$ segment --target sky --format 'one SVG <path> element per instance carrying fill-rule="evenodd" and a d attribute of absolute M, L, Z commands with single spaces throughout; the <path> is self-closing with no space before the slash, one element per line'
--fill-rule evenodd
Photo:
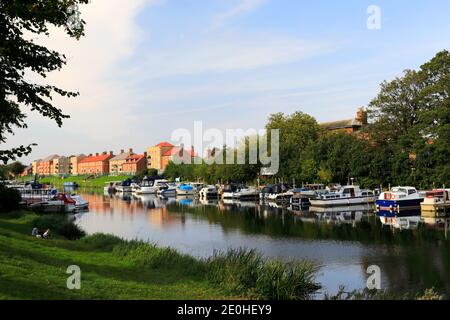
<path fill-rule="evenodd" d="M 173 131 L 182 128 L 193 130 L 195 121 L 201 121 L 206 129 L 263 129 L 270 114 L 281 112 L 287 114 L 300 111 L 310 114 L 320 122 L 353 118 L 358 107 L 366 105 L 378 94 L 380 82 L 400 76 L 405 69 L 416 69 L 439 51 L 450 48 L 450 1 L 446 0 L 348 0 L 344 1 L 324 0 L 94 0 L 80 7 L 81 16 L 86 22 L 86 36 L 78 41 L 70 38 L 62 31 L 51 28 L 50 37 L 35 37 L 37 41 L 65 54 L 68 64 L 60 71 L 51 73 L 45 81 L 65 89 L 80 92 L 80 96 L 73 99 L 55 97 L 54 103 L 70 116 L 60 129 L 52 120 L 27 112 L 29 128 L 16 131 L 0 149 L 31 143 L 39 144 L 30 155 L 21 159 L 25 164 L 52 154 L 67 155 L 111 151 L 132 148 L 138 153 L 162 141 L 170 141 Z M 372 13 L 367 10 L 373 4 L 380 9 L 381 29 L 369 29 L 366 24 Z"/>

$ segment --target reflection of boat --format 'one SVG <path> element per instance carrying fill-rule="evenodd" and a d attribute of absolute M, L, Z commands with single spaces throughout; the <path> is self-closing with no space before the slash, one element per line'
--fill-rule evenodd
<path fill-rule="evenodd" d="M 258 205 L 254 202 L 245 201 L 241 201 L 236 199 L 224 199 L 223 202 L 223 204 L 225 207 L 230 206 L 240 208 L 254 208 Z"/>
<path fill-rule="evenodd" d="M 346 186 L 342 187 L 337 191 L 331 192 L 323 194 L 318 194 L 315 199 L 310 199 L 311 206 L 317 207 L 322 206 L 327 207 L 338 206 L 353 205 L 373 203 L 375 197 L 373 191 L 367 190 L 362 190 L 357 186 L 351 185 Z"/>
<path fill-rule="evenodd" d="M 50 213 L 69 213 L 74 212 L 76 208 L 75 205 L 75 201 L 63 193 L 59 193 L 51 199 L 44 201 L 37 202 L 30 205 L 30 209 L 41 212 Z"/>
<path fill-rule="evenodd" d="M 446 216 L 450 211 L 450 189 L 437 189 L 426 193 L 424 200 L 421 204 L 422 216 Z"/>
<path fill-rule="evenodd" d="M 379 218 L 380 220 L 383 225 L 387 225 L 401 230 L 406 229 L 417 229 L 418 226 L 421 220 L 421 216 L 405 216 L 401 217 L 398 216 L 394 217 L 381 217 Z"/>
<path fill-rule="evenodd" d="M 328 223 L 335 223 L 339 224 L 344 223 L 357 223 L 361 222 L 363 215 L 363 211 L 341 211 L 337 212 L 328 212 L 316 213 L 319 222 L 320 221 L 325 221 Z"/>
<path fill-rule="evenodd" d="M 422 217 L 422 221 L 429 227 L 434 228 L 441 230 L 447 231 L 450 230 L 450 218 L 429 217 L 428 217 Z"/>
<path fill-rule="evenodd" d="M 177 195 L 182 196 L 191 195 L 191 196 L 195 194 L 195 190 L 193 186 L 186 184 L 182 184 L 177 187 L 176 192 Z"/>
<path fill-rule="evenodd" d="M 420 209 L 420 204 L 423 200 L 423 197 L 417 192 L 416 188 L 412 187 L 395 187 L 390 191 L 386 192 L 382 192 L 376 202 L 377 211 L 394 211 L 398 212 L 406 210 L 416 210 Z"/>
<path fill-rule="evenodd" d="M 360 211 L 364 213 L 368 213 L 373 212 L 374 207 L 373 204 L 361 204 L 357 205 L 342 206 L 330 207 L 315 207 L 313 206 L 309 208 L 309 211 L 312 212 L 318 213 L 345 212 Z"/>
<path fill-rule="evenodd" d="M 201 197 L 199 200 L 202 205 L 214 206 L 218 205 L 218 199 L 213 199 Z"/>

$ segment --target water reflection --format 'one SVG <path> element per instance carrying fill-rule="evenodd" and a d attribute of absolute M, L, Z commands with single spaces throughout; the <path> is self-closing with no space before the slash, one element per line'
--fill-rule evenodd
<path fill-rule="evenodd" d="M 343 207 L 336 210 L 313 208 L 309 211 L 303 211 L 298 208 L 270 206 L 255 202 L 201 200 L 191 197 L 165 199 L 154 195 L 137 196 L 129 195 L 106 195 L 86 192 L 81 195 L 90 203 L 90 212 L 78 215 L 77 223 L 89 233 L 101 232 L 115 234 L 127 239 L 139 239 L 173 247 L 183 252 L 204 257 L 211 255 L 214 250 L 241 247 L 255 248 L 266 256 L 284 259 L 309 259 L 321 266 L 321 274 L 318 280 L 330 291 L 335 291 L 342 283 L 350 289 L 359 289 L 365 287 L 367 266 L 375 264 L 381 267 L 382 273 L 382 285 L 402 292 L 432 286 L 448 291 L 450 284 L 450 248 L 447 233 L 450 226 L 450 219 L 422 218 L 416 215 L 403 217 L 377 217 L 370 206 Z"/>

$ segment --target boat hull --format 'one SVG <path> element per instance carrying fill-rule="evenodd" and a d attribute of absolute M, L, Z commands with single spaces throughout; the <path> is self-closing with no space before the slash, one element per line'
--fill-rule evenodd
<path fill-rule="evenodd" d="M 374 198 L 372 197 L 354 197 L 352 198 L 330 199 L 312 199 L 310 200 L 311 206 L 318 207 L 333 207 L 340 206 L 353 205 L 370 204 L 374 202 Z"/>
<path fill-rule="evenodd" d="M 421 206 L 422 198 L 416 198 L 418 199 L 414 199 L 392 200 L 384 200 L 382 199 L 376 200 L 376 203 L 377 211 L 395 211 L 399 212 L 401 211 L 420 210 Z"/>

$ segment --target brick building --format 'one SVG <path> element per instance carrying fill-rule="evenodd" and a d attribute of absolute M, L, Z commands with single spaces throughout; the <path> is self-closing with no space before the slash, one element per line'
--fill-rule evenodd
<path fill-rule="evenodd" d="M 192 146 L 190 151 L 185 149 L 184 150 L 184 146 L 175 146 L 167 142 L 162 142 L 155 146 L 148 149 L 148 168 L 155 169 L 162 173 L 170 162 L 175 160 L 180 159 L 187 163 L 192 163 L 195 156 L 194 148 Z"/>
<path fill-rule="evenodd" d="M 109 160 L 109 173 L 112 175 L 119 175 L 123 173 L 123 166 L 126 162 L 126 159 L 131 156 L 134 155 L 133 151 L 134 150 L 130 148 L 128 152 L 126 152 L 123 150 L 121 150 L 120 154 L 119 154 L 115 156 Z"/>
<path fill-rule="evenodd" d="M 320 126 L 332 132 L 346 132 L 351 134 L 359 132 L 363 126 L 367 125 L 368 121 L 367 117 L 367 113 L 363 108 L 359 108 L 354 119 L 340 120 L 332 122 L 321 123 Z"/>
<path fill-rule="evenodd" d="M 79 163 L 82 159 L 86 158 L 86 155 L 82 154 L 78 154 L 80 155 L 75 155 L 70 157 L 70 174 L 73 175 L 78 175 L 78 169 Z"/>
<path fill-rule="evenodd" d="M 140 173 L 147 169 L 147 153 L 145 153 L 140 155 L 136 154 L 128 156 L 125 160 L 125 162 L 122 166 L 122 171 L 124 174 L 133 175 Z"/>
<path fill-rule="evenodd" d="M 103 174 L 109 174 L 109 163 L 110 159 L 114 157 L 112 152 L 108 153 L 104 152 L 101 154 L 97 153 L 95 156 L 91 154 L 78 162 L 78 166 L 77 170 L 79 175 L 96 174 L 96 175 Z"/>

